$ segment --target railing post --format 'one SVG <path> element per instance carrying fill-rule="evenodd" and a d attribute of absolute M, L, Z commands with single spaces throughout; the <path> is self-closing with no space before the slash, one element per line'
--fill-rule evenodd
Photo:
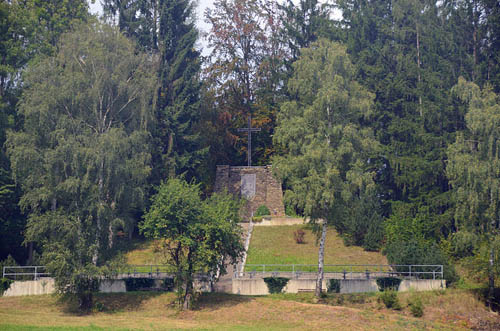
<path fill-rule="evenodd" d="M 265 263 L 263 266 L 263 276 L 265 273 Z"/>
<path fill-rule="evenodd" d="M 409 265 L 409 276 L 411 279 L 411 273 L 412 275 L 411 267 L 413 266 Z"/>
<path fill-rule="evenodd" d="M 5 278 L 5 268 L 6 268 L 4 265 L 3 269 L 3 273 L 2 278 Z"/>
<path fill-rule="evenodd" d="M 37 280 L 37 266 L 35 266 L 34 269 L 35 269 L 34 276 L 34 280 Z"/>

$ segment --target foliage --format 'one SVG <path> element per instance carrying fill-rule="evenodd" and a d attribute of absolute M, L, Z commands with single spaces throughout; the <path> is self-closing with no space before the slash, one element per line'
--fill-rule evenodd
<path fill-rule="evenodd" d="M 278 118 L 278 125 L 273 138 L 276 145 L 286 152 L 274 159 L 276 171 L 286 186 L 290 188 L 297 206 L 308 217 L 314 222 L 320 219 L 325 221 L 321 234 L 322 238 L 326 237 L 326 224 L 337 224 L 341 221 L 343 208 L 352 198 L 374 189 L 373 174 L 366 166 L 371 153 L 375 151 L 377 144 L 372 135 L 371 130 L 359 127 L 359 122 L 369 117 L 372 107 L 373 95 L 360 86 L 354 79 L 354 68 L 350 61 L 344 46 L 322 39 L 302 51 L 299 60 L 294 63 L 294 73 L 288 84 L 289 94 L 296 96 L 294 100 L 282 104 Z M 324 246 L 323 238 L 320 243 L 319 265 L 321 265 Z M 322 268 L 319 267 L 318 283 L 321 287 Z M 322 292 L 317 288 L 317 297 Z"/>
<path fill-rule="evenodd" d="M 402 280 L 400 278 L 392 277 L 380 277 L 382 278 L 377 278 L 376 281 L 378 287 L 381 292 L 390 290 L 391 291 L 398 291 L 399 286 Z"/>
<path fill-rule="evenodd" d="M 146 52 L 159 60 L 153 70 L 158 89 L 152 106 L 155 110 L 156 124 L 151 131 L 153 138 L 153 165 L 151 182 L 156 185 L 163 179 L 183 174 L 189 179 L 197 176 L 196 170 L 205 156 L 208 148 L 202 148 L 197 124 L 200 118 L 200 93 L 201 83 L 199 79 L 201 61 L 199 52 L 196 48 L 198 32 L 195 26 L 194 2 L 190 0 L 135 0 L 131 1 L 105 0 L 102 5 L 106 15 L 117 18 L 120 31 L 136 41 L 139 49 Z"/>
<path fill-rule="evenodd" d="M 4 277 L 3 276 L 3 267 L 12 266 L 17 266 L 19 265 L 14 258 L 10 255 L 8 255 L 7 258 L 1 261 L 0 262 L 0 276 Z"/>
<path fill-rule="evenodd" d="M 465 118 L 467 130 L 457 136 L 455 143 L 449 146 L 448 151 L 449 161 L 446 170 L 453 189 L 453 196 L 456 201 L 455 216 L 458 229 L 463 229 L 480 234 L 487 238 L 486 242 L 490 244 L 490 263 L 487 267 L 489 274 L 489 285 L 491 296 L 493 296 L 494 288 L 494 269 L 497 268 L 493 264 L 495 252 L 493 248 L 494 236 L 498 234 L 500 213 L 500 179 L 498 175 L 500 171 L 500 103 L 496 94 L 487 87 L 481 90 L 477 85 L 460 78 L 457 85 L 453 88 L 453 92 L 462 102 L 468 106 L 468 111 Z"/>
<path fill-rule="evenodd" d="M 20 106 L 20 113 L 23 117 L 23 131 L 9 132 L 6 144 L 11 161 L 14 178 L 24 191 L 19 205 L 29 216 L 25 235 L 26 242 L 36 242 L 42 249 L 42 262 L 55 278 L 58 291 L 83 294 L 80 305 L 86 309 L 91 302 L 92 280 L 99 271 L 97 266 L 103 264 L 113 244 L 114 234 L 118 227 L 132 232 L 135 222 L 132 216 L 137 209 L 142 207 L 145 181 L 150 169 L 146 130 L 150 122 L 149 105 L 152 94 L 152 83 L 148 73 L 150 63 L 144 55 L 135 53 L 135 47 L 114 28 L 98 23 L 91 23 L 63 36 L 55 55 L 36 62 L 26 70 L 25 87 Z M 83 288 L 89 284 L 88 294 Z"/>
<path fill-rule="evenodd" d="M 149 237 L 156 239 L 165 239 L 167 243 L 165 250 L 167 263 L 175 268 L 175 286 L 177 291 L 179 304 L 184 304 L 184 308 L 189 308 L 194 293 L 193 284 L 194 273 L 225 274 L 227 263 L 235 263 L 241 256 L 244 249 L 240 240 L 241 234 L 241 229 L 238 224 L 239 201 L 235 201 L 228 194 L 214 194 L 208 199 L 202 201 L 199 185 L 189 184 L 181 179 L 171 179 L 166 183 L 159 185 L 157 194 L 152 198 L 152 204 L 140 227 L 142 233 Z"/>
<path fill-rule="evenodd" d="M 130 278 L 126 278 L 124 279 L 127 291 L 138 291 L 140 290 L 152 288 L 154 285 L 154 279 L 152 278 L 140 278 L 132 277 Z"/>
<path fill-rule="evenodd" d="M 277 2 L 264 0 L 218 0 L 214 2 L 213 9 L 208 9 L 205 13 L 206 22 L 210 24 L 210 30 L 208 36 L 208 46 L 211 51 L 204 73 L 207 91 L 204 103 L 212 115 L 202 127 L 210 127 L 212 135 L 207 137 L 215 157 L 216 164 L 243 164 L 247 150 L 246 138 L 236 132 L 236 128 L 246 126 L 248 115 L 253 117 L 253 127 L 260 127 L 262 132 L 252 137 L 252 150 L 257 164 L 262 165 L 268 164 L 270 157 L 274 152 L 272 137 L 276 123 L 276 114 L 285 92 L 283 60 L 286 56 L 283 44 L 279 37 L 282 21 L 277 6 Z"/>
<path fill-rule="evenodd" d="M 447 257 L 443 254 L 439 246 L 433 243 L 419 243 L 415 238 L 408 241 L 398 241 L 387 245 L 385 249 L 389 263 L 396 265 L 443 265 L 443 276 L 446 280 L 448 285 L 450 285 L 458 280 L 458 277 L 454 267 L 449 261 Z M 404 267 L 396 267 L 398 272 L 409 271 Z M 420 277 L 432 278 L 432 274 L 420 275 Z M 424 268 L 420 271 L 433 271 Z"/>
<path fill-rule="evenodd" d="M 0 278 L 0 298 L 3 294 L 3 293 L 9 289 L 11 284 L 13 281 L 9 279 L 5 278 Z"/>
<path fill-rule="evenodd" d="M 297 244 L 301 244 L 305 243 L 305 238 L 304 240 L 305 234 L 304 230 L 300 229 L 297 229 L 299 230 L 294 231 L 294 239 Z"/>
<path fill-rule="evenodd" d="M 330 279 L 328 283 L 328 292 L 339 293 L 340 293 L 340 280 L 336 279 Z"/>
<path fill-rule="evenodd" d="M 424 313 L 424 306 L 421 299 L 418 295 L 414 294 L 408 299 L 408 305 L 410 309 L 411 314 L 415 317 L 422 317 Z"/>
<path fill-rule="evenodd" d="M 268 288 L 269 293 L 273 294 L 277 293 L 281 293 L 283 289 L 287 284 L 289 280 L 288 278 L 280 277 L 265 277 L 263 279 L 266 284 Z"/>
<path fill-rule="evenodd" d="M 262 205 L 257 208 L 257 209 L 254 216 L 267 216 L 271 215 L 271 214 L 268 207 L 264 205 Z"/>
<path fill-rule="evenodd" d="M 462 258 L 474 255 L 475 250 L 479 247 L 480 240 L 479 236 L 473 233 L 466 230 L 462 230 L 452 234 L 449 239 L 451 246 L 451 253 L 453 257 L 458 258 Z"/>
<path fill-rule="evenodd" d="M 398 298 L 397 292 L 392 290 L 388 290 L 390 291 L 384 291 L 379 294 L 379 301 L 382 301 L 383 303 L 387 308 L 397 310 L 401 310 L 402 308 Z"/>

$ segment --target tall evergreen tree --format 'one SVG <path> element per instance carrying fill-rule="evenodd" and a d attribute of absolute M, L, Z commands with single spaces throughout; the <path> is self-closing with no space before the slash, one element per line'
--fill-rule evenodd
<path fill-rule="evenodd" d="M 186 174 L 188 178 L 195 176 L 195 170 L 206 154 L 206 149 L 202 148 L 198 132 L 196 132 L 195 125 L 200 120 L 200 55 L 195 46 L 198 38 L 198 32 L 195 26 L 194 5 L 193 0 L 105 0 L 104 9 L 107 14 L 113 17 L 118 17 L 118 24 L 121 31 L 137 41 L 139 47 L 158 59 L 158 64 L 156 73 L 158 78 L 158 88 L 157 97 L 154 104 L 157 120 L 157 126 L 152 133 L 155 139 L 153 155 L 153 182 L 158 184 L 161 179 L 182 174 Z"/>

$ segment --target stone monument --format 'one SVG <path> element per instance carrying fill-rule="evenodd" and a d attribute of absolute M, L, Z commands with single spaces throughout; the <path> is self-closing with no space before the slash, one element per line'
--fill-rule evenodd
<path fill-rule="evenodd" d="M 225 190 L 234 195 L 246 199 L 247 203 L 243 210 L 242 215 L 244 219 L 248 219 L 255 214 L 258 207 L 265 205 L 270 211 L 272 216 L 282 217 L 285 216 L 281 184 L 273 177 L 271 166 L 240 166 L 218 165 L 216 172 L 215 192 L 220 192 Z"/>
<path fill-rule="evenodd" d="M 254 215 L 258 207 L 265 205 L 270 211 L 272 216 L 282 217 L 285 216 L 281 184 L 273 177 L 271 166 L 251 166 L 251 133 L 260 131 L 260 128 L 252 128 L 251 123 L 251 118 L 249 115 L 248 120 L 248 127 L 237 129 L 241 132 L 247 132 L 248 135 L 247 166 L 240 166 L 218 165 L 216 172 L 215 192 L 221 192 L 225 190 L 234 195 L 246 199 L 247 203 L 242 212 L 243 219 L 248 219 Z"/>

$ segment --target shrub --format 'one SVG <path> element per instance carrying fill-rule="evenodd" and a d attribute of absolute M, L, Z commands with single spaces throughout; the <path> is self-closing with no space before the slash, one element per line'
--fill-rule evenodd
<path fill-rule="evenodd" d="M 264 281 L 268 287 L 269 293 L 273 294 L 276 293 L 281 293 L 282 289 L 286 286 L 289 280 L 288 278 L 278 277 L 267 277 L 263 279 L 265 280 Z"/>
<path fill-rule="evenodd" d="M 305 238 L 305 231 L 301 230 L 303 229 L 299 229 L 295 231 L 294 232 L 294 238 L 297 244 L 301 244 L 305 243 L 304 236 Z"/>
<path fill-rule="evenodd" d="M 258 223 L 262 222 L 263 218 L 262 216 L 254 216 L 253 218 L 252 216 L 252 221 Z"/>
<path fill-rule="evenodd" d="M 384 304 L 387 308 L 396 310 L 400 310 L 401 306 L 397 295 L 397 292 L 390 290 L 389 291 L 385 291 L 381 293 L 380 292 L 379 298 Z"/>
<path fill-rule="evenodd" d="M 385 290 L 397 291 L 402 280 L 398 278 L 394 277 L 383 277 L 377 279 L 376 282 L 380 291 L 387 291 Z"/>
<path fill-rule="evenodd" d="M 126 288 L 127 292 L 132 291 L 137 291 L 142 290 L 148 288 L 152 288 L 154 285 L 154 279 L 150 278 L 126 278 L 124 279 L 126 286 Z"/>
<path fill-rule="evenodd" d="M 451 243 L 451 253 L 454 257 L 458 258 L 462 258 L 474 255 L 474 251 L 479 245 L 479 238 L 476 234 L 466 231 L 459 231 L 459 232 L 452 234 L 450 239 Z"/>
<path fill-rule="evenodd" d="M 330 279 L 327 286 L 328 292 L 336 293 L 340 293 L 340 280 L 336 279 Z"/>
<path fill-rule="evenodd" d="M 0 296 L 2 296 L 5 291 L 7 291 L 10 287 L 10 286 L 13 281 L 9 279 L 5 278 L 0 278 Z"/>
<path fill-rule="evenodd" d="M 419 242 L 414 239 L 406 241 L 393 242 L 387 245 L 386 250 L 387 257 L 390 264 L 401 265 L 412 265 L 419 264 L 423 265 L 427 264 L 432 265 L 443 265 L 444 280 L 445 278 L 449 285 L 458 280 L 458 277 L 453 265 L 449 263 L 448 259 L 441 250 L 440 247 L 435 244 L 424 242 Z M 433 274 L 428 274 L 426 275 L 420 275 L 421 278 L 432 278 Z M 407 267 L 402 267 L 400 268 L 396 268 L 397 271 L 407 271 Z M 425 270 L 426 271 L 430 271 L 433 269 Z"/>
<path fill-rule="evenodd" d="M 266 216 L 271 215 L 271 214 L 267 206 L 263 205 L 262 205 L 257 208 L 257 209 L 254 216 Z"/>
<path fill-rule="evenodd" d="M 173 291 L 174 289 L 174 279 L 172 278 L 166 278 L 163 280 L 162 287 L 167 291 Z"/>
<path fill-rule="evenodd" d="M 419 296 L 413 295 L 415 296 L 411 296 L 408 301 L 408 305 L 410 309 L 411 314 L 415 317 L 422 317 L 424 312 L 423 310 L 424 308 L 423 304 Z"/>

